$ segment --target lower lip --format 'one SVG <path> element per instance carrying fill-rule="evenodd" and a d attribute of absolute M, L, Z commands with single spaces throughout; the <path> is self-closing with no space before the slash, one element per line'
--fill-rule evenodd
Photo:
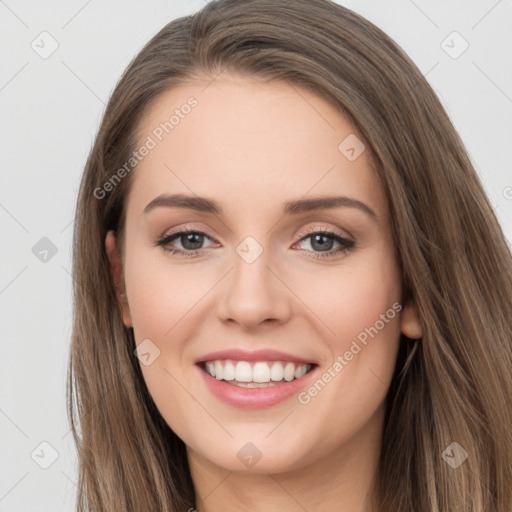
<path fill-rule="evenodd" d="M 197 368 L 209 389 L 217 398 L 233 406 L 244 409 L 257 409 L 268 408 L 281 402 L 300 392 L 305 386 L 315 372 L 318 366 L 315 367 L 301 378 L 292 381 L 263 388 L 245 388 L 230 384 L 222 380 L 218 380 L 210 375 L 199 366 Z"/>

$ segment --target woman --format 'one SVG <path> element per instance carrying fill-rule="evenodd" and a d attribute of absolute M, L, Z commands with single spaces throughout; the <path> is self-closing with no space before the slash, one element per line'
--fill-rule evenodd
<path fill-rule="evenodd" d="M 397 512 L 508 511 L 512 510 L 512 335 L 508 316 L 512 308 L 512 268 L 510 250 L 461 141 L 427 81 L 401 49 L 375 26 L 349 10 L 326 0 L 222 0 L 209 3 L 197 14 L 170 22 L 150 41 L 129 66 L 113 93 L 85 168 L 78 200 L 74 239 L 75 314 L 69 377 L 69 412 L 79 453 L 79 510 L 300 510 Z"/>

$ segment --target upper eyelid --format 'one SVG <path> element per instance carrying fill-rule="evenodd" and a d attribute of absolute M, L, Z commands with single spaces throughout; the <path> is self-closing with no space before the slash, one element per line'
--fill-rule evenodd
<path fill-rule="evenodd" d="M 300 239 L 302 239 L 312 234 L 319 233 L 324 233 L 328 235 L 335 235 L 341 238 L 351 239 L 353 238 L 351 234 L 350 233 L 348 237 L 336 231 L 335 229 L 323 227 L 317 227 L 313 228 L 307 228 L 305 232 L 301 235 Z"/>

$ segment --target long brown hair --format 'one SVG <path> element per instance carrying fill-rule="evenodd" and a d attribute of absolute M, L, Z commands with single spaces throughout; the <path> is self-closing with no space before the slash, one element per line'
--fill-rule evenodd
<path fill-rule="evenodd" d="M 309 89 L 333 103 L 352 124 L 370 152 L 389 204 L 397 258 L 402 272 L 403 302 L 415 302 L 423 329 L 422 339 L 414 343 L 402 336 L 399 355 L 388 395 L 375 505 L 378 512 L 510 512 L 512 508 L 512 258 L 504 236 L 458 134 L 425 78 L 397 44 L 371 23 L 355 13 L 328 0 L 213 0 L 196 14 L 172 21 L 150 40 L 125 71 L 111 97 L 85 167 L 77 204 L 73 246 L 74 320 L 67 392 L 71 425 L 78 450 L 79 472 L 78 511 L 184 511 L 196 504 L 184 443 L 174 434 L 158 412 L 146 388 L 134 350 L 133 330 L 125 328 L 104 245 L 107 230 L 114 230 L 122 240 L 126 200 L 133 172 L 127 174 L 99 198 L 97 193 L 128 160 L 135 147 L 140 119 L 154 98 L 171 87 L 203 77 L 213 78 L 224 70 L 269 81 L 280 80 Z M 455 469 L 446 459 L 462 448 L 468 458 Z"/>

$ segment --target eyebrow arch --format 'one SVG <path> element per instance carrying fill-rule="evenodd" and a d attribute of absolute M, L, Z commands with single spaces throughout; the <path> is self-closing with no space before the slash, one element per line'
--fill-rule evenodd
<path fill-rule="evenodd" d="M 377 215 L 373 209 L 363 202 L 356 199 L 345 196 L 334 196 L 332 197 L 323 197 L 290 201 L 285 204 L 283 211 L 284 214 L 299 214 L 305 212 L 342 207 L 347 207 L 356 208 L 364 212 L 374 220 L 377 220 Z"/>
<path fill-rule="evenodd" d="M 175 207 L 185 209 L 190 209 L 202 212 L 209 212 L 215 214 L 222 214 L 222 209 L 215 201 L 205 198 L 197 196 L 194 197 L 181 194 L 168 195 L 162 194 L 151 201 L 144 209 L 145 214 L 158 207 Z"/>
<path fill-rule="evenodd" d="M 297 215 L 305 212 L 342 207 L 347 207 L 356 208 L 364 212 L 374 220 L 377 220 L 377 215 L 374 210 L 364 203 L 356 199 L 345 196 L 334 196 L 332 197 L 323 197 L 307 199 L 302 199 L 286 202 L 283 209 L 283 214 L 288 215 Z M 222 208 L 214 201 L 203 197 L 178 194 L 168 195 L 162 194 L 151 201 L 144 209 L 145 214 L 158 207 L 174 207 L 186 209 L 190 209 L 201 212 L 207 212 L 219 215 L 223 213 Z"/>

